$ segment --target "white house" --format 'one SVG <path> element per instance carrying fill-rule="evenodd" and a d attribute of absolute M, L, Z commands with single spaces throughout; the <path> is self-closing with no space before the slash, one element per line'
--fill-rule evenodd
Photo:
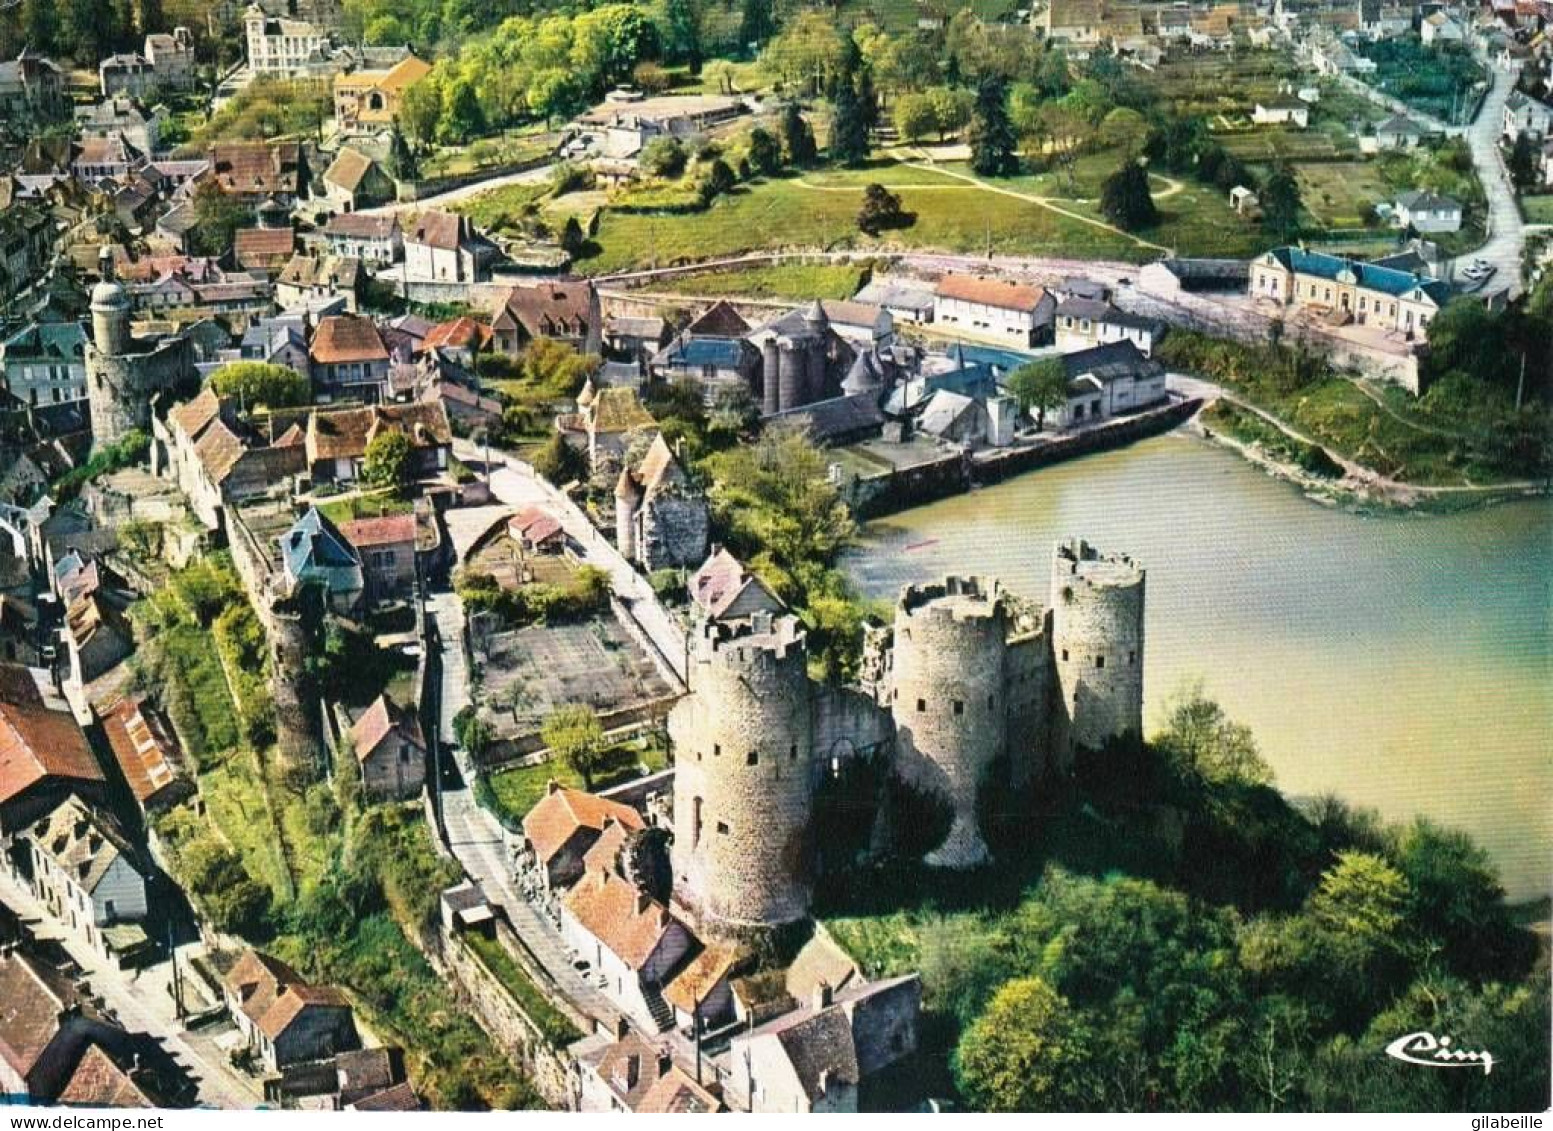
<path fill-rule="evenodd" d="M 84 935 L 90 945 L 106 954 L 109 949 L 102 932 L 107 927 L 143 920 L 148 912 L 146 879 L 120 834 L 73 795 L 32 826 L 26 833 L 35 891 L 57 921 Z"/>
<path fill-rule="evenodd" d="M 421 214 L 403 238 L 405 277 L 408 281 L 477 282 L 483 279 L 496 252 L 495 247 L 475 230 L 468 217 L 432 210 Z"/>
<path fill-rule="evenodd" d="M 1504 108 L 1503 135 L 1512 141 L 1523 132 L 1536 139 L 1547 136 L 1553 128 L 1553 107 L 1516 89 L 1508 96 Z"/>
<path fill-rule="evenodd" d="M 1465 33 L 1461 25 L 1443 11 L 1437 11 L 1423 19 L 1420 25 L 1420 37 L 1424 45 L 1429 46 L 1464 43 Z"/>
<path fill-rule="evenodd" d="M 315 64 L 330 50 L 331 42 L 327 31 L 306 21 L 269 15 L 256 3 L 245 11 L 244 22 L 248 68 L 255 75 L 293 76 L 308 73 L 310 60 Z"/>
<path fill-rule="evenodd" d="M 1069 380 L 1067 402 L 1055 414 L 1055 423 L 1062 428 L 1094 423 L 1159 403 L 1166 399 L 1165 372 L 1163 365 L 1143 354 L 1132 341 L 1119 341 L 1064 355 L 1062 361 Z"/>
<path fill-rule="evenodd" d="M 1156 320 L 1125 312 L 1107 301 L 1077 297 L 1071 297 L 1057 305 L 1055 314 L 1056 344 L 1059 350 L 1066 353 L 1112 342 L 1132 341 L 1144 356 L 1150 355 L 1156 342 L 1163 334 L 1164 327 Z"/>
<path fill-rule="evenodd" d="M 1392 219 L 1393 227 L 1410 228 L 1420 233 L 1452 233 L 1460 230 L 1463 216 L 1463 205 L 1452 198 L 1424 191 L 1412 191 L 1399 195 L 1395 202 Z"/>
<path fill-rule="evenodd" d="M 1272 100 L 1256 103 L 1252 115 L 1252 122 L 1259 125 L 1292 125 L 1301 129 L 1308 128 L 1310 109 L 1306 103 L 1299 101 Z"/>
<path fill-rule="evenodd" d="M 963 330 L 984 338 L 993 338 L 1022 346 L 1034 345 L 1050 328 L 1056 301 L 1044 288 L 1038 286 L 950 273 L 942 278 L 935 289 L 933 319 L 937 324 Z"/>
<path fill-rule="evenodd" d="M 323 230 L 331 252 L 338 256 L 358 259 L 364 264 L 376 267 L 391 265 L 403 255 L 403 237 L 397 216 L 393 214 L 366 214 L 351 212 L 332 216 Z"/>
<path fill-rule="evenodd" d="M 673 1013 L 661 992 L 692 944 L 692 935 L 667 909 L 631 883 L 602 868 L 588 872 L 561 900 L 561 932 L 568 945 L 588 964 L 603 993 L 650 1032 L 660 1032 L 673 1023 Z"/>

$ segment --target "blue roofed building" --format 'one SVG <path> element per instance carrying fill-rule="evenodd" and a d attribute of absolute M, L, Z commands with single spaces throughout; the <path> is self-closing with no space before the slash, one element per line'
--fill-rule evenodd
<path fill-rule="evenodd" d="M 318 584 L 324 587 L 330 607 L 339 612 L 349 612 L 359 604 L 364 588 L 364 573 L 359 555 L 337 528 L 314 507 L 310 507 L 279 540 L 281 564 L 288 588 L 293 590 L 305 584 Z"/>
<path fill-rule="evenodd" d="M 748 388 L 760 367 L 760 352 L 745 338 L 751 327 L 728 302 L 719 301 L 691 323 L 650 359 L 649 367 L 653 377 L 672 381 L 684 378 L 697 379 L 709 401 L 719 388 L 735 385 Z"/>
<path fill-rule="evenodd" d="M 1282 247 L 1266 252 L 1251 264 L 1249 294 L 1257 302 L 1302 310 L 1334 326 L 1349 325 L 1367 326 L 1414 341 L 1423 341 L 1429 324 L 1454 293 L 1449 283 L 1407 271 L 1295 247 Z"/>
<path fill-rule="evenodd" d="M 63 322 L 36 322 L 19 330 L 0 343 L 0 356 L 3 356 L 5 389 L 19 406 L 36 407 L 81 400 L 86 397 L 86 377 L 84 355 L 86 335 L 79 321 Z"/>

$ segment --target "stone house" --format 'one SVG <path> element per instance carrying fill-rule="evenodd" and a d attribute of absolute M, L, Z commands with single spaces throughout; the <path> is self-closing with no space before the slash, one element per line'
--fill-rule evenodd
<path fill-rule="evenodd" d="M 695 1032 L 698 1028 L 702 1032 L 718 1028 L 734 1019 L 734 1000 L 731 986 L 735 977 L 751 963 L 749 956 L 736 946 L 711 941 L 677 972 L 662 994 L 674 1011 L 675 1026 Z"/>
<path fill-rule="evenodd" d="M 307 194 L 308 177 L 305 160 L 299 141 L 238 141 L 212 145 L 210 152 L 210 175 L 217 186 L 227 195 L 257 205 L 270 198 L 288 206 Z"/>
<path fill-rule="evenodd" d="M 305 439 L 307 465 L 315 482 L 352 482 L 360 476 L 368 443 L 383 430 L 400 430 L 411 440 L 411 475 L 416 478 L 430 478 L 446 472 L 451 458 L 452 431 L 441 403 L 379 404 L 361 408 L 319 408 L 309 415 Z"/>
<path fill-rule="evenodd" d="M 926 324 L 934 321 L 935 291 L 933 284 L 912 278 L 876 276 L 854 296 L 854 301 L 879 307 L 896 319 L 913 324 Z"/>
<path fill-rule="evenodd" d="M 1298 100 L 1278 99 L 1255 103 L 1251 117 L 1254 124 L 1261 125 L 1291 125 L 1301 129 L 1308 128 L 1310 110 L 1306 104 Z"/>
<path fill-rule="evenodd" d="M 1423 129 L 1403 115 L 1395 115 L 1375 127 L 1374 136 L 1376 145 L 1382 149 L 1414 148 L 1422 142 L 1424 135 Z"/>
<path fill-rule="evenodd" d="M 411 282 L 439 282 L 470 283 L 482 281 L 488 277 L 490 264 L 497 256 L 497 248 L 476 230 L 469 218 L 456 214 L 429 210 L 420 214 L 413 226 L 404 233 L 404 278 Z"/>
<path fill-rule="evenodd" d="M 154 453 L 161 466 L 161 473 L 173 479 L 206 529 L 222 528 L 222 507 L 267 494 L 307 468 L 304 447 L 298 442 L 263 444 L 239 423 L 233 400 L 219 397 L 209 386 L 195 398 L 174 407 L 164 419 L 153 419 Z"/>
<path fill-rule="evenodd" d="M 0 661 L 35 667 L 45 663 L 44 644 L 40 630 L 41 623 L 36 605 L 28 599 L 0 591 Z"/>
<path fill-rule="evenodd" d="M 72 796 L 33 825 L 23 837 L 26 842 L 34 892 L 60 924 L 84 935 L 89 945 L 108 956 L 113 951 L 104 935 L 104 928 L 142 921 L 148 913 L 147 869 L 137 861 L 126 840 L 105 819 Z"/>
<path fill-rule="evenodd" d="M 389 266 L 403 256 L 403 238 L 397 215 L 342 213 L 331 217 L 324 228 L 324 234 L 331 252 L 336 256 L 356 259 L 372 266 Z"/>
<path fill-rule="evenodd" d="M 338 1053 L 361 1047 L 351 1007 L 344 995 L 336 988 L 310 985 L 284 962 L 251 949 L 242 955 L 223 980 L 224 999 L 236 1026 L 271 1073 L 300 1062 L 328 1059 Z"/>
<path fill-rule="evenodd" d="M 323 175 L 325 199 L 338 210 L 346 213 L 392 201 L 396 194 L 395 183 L 376 161 L 358 150 L 348 147 L 342 147 Z"/>
<path fill-rule="evenodd" d="M 283 575 L 288 592 L 307 584 L 321 585 L 326 593 L 329 605 L 337 612 L 350 613 L 359 605 L 365 585 L 360 558 L 336 527 L 313 505 L 278 539 Z"/>
<path fill-rule="evenodd" d="M 1503 113 L 1503 135 L 1511 141 L 1523 133 L 1539 140 L 1553 132 L 1553 106 L 1519 90 L 1512 90 L 1505 103 Z"/>
<path fill-rule="evenodd" d="M 189 27 L 174 27 L 172 33 L 151 33 L 145 37 L 142 52 L 154 69 L 159 87 L 165 89 L 185 89 L 193 86 L 196 78 L 195 44 Z"/>
<path fill-rule="evenodd" d="M 119 599 L 100 587 L 70 602 L 66 611 L 63 635 L 68 654 L 67 688 L 82 688 L 104 675 L 131 655 L 134 650 L 134 633 Z"/>
<path fill-rule="evenodd" d="M 350 734 L 362 777 L 363 793 L 369 801 L 410 799 L 421 793 L 426 777 L 427 746 L 418 721 L 412 712 L 400 710 L 386 694 L 379 696 L 352 726 Z"/>
<path fill-rule="evenodd" d="M 1048 415 L 1048 420 L 1063 428 L 1099 421 L 1154 405 L 1166 400 L 1165 371 L 1162 365 L 1146 355 L 1129 339 L 1063 355 L 1061 359 L 1068 377 L 1067 401 L 1059 410 Z"/>
<path fill-rule="evenodd" d="M 578 1109 L 590 1113 L 709 1113 L 727 1110 L 717 1092 L 701 1085 L 675 1064 L 668 1050 L 641 1036 L 622 1018 L 613 1030 L 596 1033 L 575 1049 L 579 1080 Z"/>
<path fill-rule="evenodd" d="M 921 988 L 919 977 L 914 974 L 873 983 L 863 983 L 834 995 L 828 986 L 820 986 L 807 1007 L 783 1015 L 733 1039 L 730 1051 L 731 1074 L 726 1087 L 731 1101 L 754 1113 L 854 1112 L 869 1109 L 868 1090 L 887 1071 L 916 1053 Z"/>
<path fill-rule="evenodd" d="M 659 316 L 615 316 L 606 321 L 603 336 L 603 344 L 613 355 L 626 358 L 640 366 L 644 364 L 667 342 L 669 335 L 668 324 Z"/>
<path fill-rule="evenodd" d="M 69 107 L 62 71 L 53 61 L 25 47 L 14 60 L 0 62 L 0 118 L 13 125 L 39 124 L 60 120 L 68 115 Z"/>
<path fill-rule="evenodd" d="M 661 433 L 657 434 L 636 468 L 623 467 L 616 488 L 616 543 L 620 553 L 649 572 L 664 568 L 689 568 L 705 561 L 710 527 L 710 510 L 705 494 L 691 483 Z"/>
<path fill-rule="evenodd" d="M 343 299 L 346 312 L 356 312 L 365 277 L 362 261 L 354 257 L 331 254 L 317 255 L 298 253 L 288 261 L 275 281 L 275 300 L 283 309 L 291 310 L 335 298 Z"/>
<path fill-rule="evenodd" d="M 295 237 L 291 227 L 281 228 L 250 228 L 234 232 L 233 255 L 238 267 L 245 271 L 256 272 L 272 275 L 278 274 L 293 258 Z"/>
<path fill-rule="evenodd" d="M 948 274 L 941 279 L 935 289 L 934 320 L 937 324 L 1026 347 L 1038 344 L 1049 334 L 1056 305 L 1055 299 L 1043 287 L 964 275 Z"/>
<path fill-rule="evenodd" d="M 764 612 L 774 614 L 785 611 L 785 604 L 774 594 L 732 554 L 723 547 L 716 547 L 691 579 L 688 588 L 691 600 L 701 615 L 709 619 L 738 619 Z"/>
<path fill-rule="evenodd" d="M 254 74 L 287 77 L 302 76 L 314 72 L 331 51 L 332 41 L 327 29 L 305 20 L 269 15 L 258 3 L 249 5 L 243 16 L 247 68 Z"/>
<path fill-rule="evenodd" d="M 597 290 L 591 281 L 556 279 L 511 287 L 499 301 L 491 322 L 494 347 L 514 357 L 530 342 L 539 337 L 559 341 L 587 354 L 598 354 L 602 348 L 603 322 Z"/>
<path fill-rule="evenodd" d="M 347 314 L 328 316 L 320 320 L 310 345 L 311 374 L 317 401 L 324 404 L 337 400 L 357 400 L 372 403 L 387 399 L 386 389 L 391 357 L 374 320 L 363 316 Z"/>
<path fill-rule="evenodd" d="M 545 887 L 557 892 L 578 881 L 583 875 L 586 856 L 608 829 L 615 828 L 628 834 L 644 830 L 645 823 L 639 813 L 629 806 L 550 781 L 545 796 L 523 817 L 523 829 L 527 847 Z"/>
<path fill-rule="evenodd" d="M 473 369 L 477 355 L 485 351 L 494 338 L 491 327 L 468 316 L 461 316 L 454 319 L 436 324 L 427 329 L 421 343 L 421 351 L 428 353 L 437 351 L 444 357 L 467 369 Z"/>
<path fill-rule="evenodd" d="M 1057 305 L 1055 312 L 1056 345 L 1060 351 L 1070 352 L 1118 341 L 1132 341 L 1144 355 L 1150 354 L 1155 344 L 1165 332 L 1165 326 L 1157 320 L 1129 313 L 1106 301 L 1070 296 Z"/>
<path fill-rule="evenodd" d="M 371 605 L 406 600 L 413 596 L 417 577 L 416 560 L 417 526 L 414 514 L 407 513 L 370 518 L 359 518 L 342 522 L 339 531 L 360 556 L 363 569 L 366 601 Z"/>
<path fill-rule="evenodd" d="M 160 107 L 150 111 L 136 99 L 125 95 L 117 95 L 77 111 L 77 125 L 81 139 L 120 137 L 143 154 L 152 155 L 160 145 L 160 130 L 166 114 Z"/>
<path fill-rule="evenodd" d="M 170 808 L 193 794 L 194 786 L 188 774 L 181 746 L 168 723 L 141 697 L 125 696 L 99 719 L 103 735 L 138 807 L 144 816 Z"/>
<path fill-rule="evenodd" d="M 381 131 L 392 126 L 399 114 L 405 92 L 432 71 L 431 64 L 413 55 L 408 55 L 387 69 L 367 68 L 336 75 L 333 81 L 334 116 L 339 129 L 346 133 Z"/>
<path fill-rule="evenodd" d="M 691 933 L 663 906 L 631 883 L 605 870 L 589 871 L 560 900 L 561 935 L 568 945 L 591 966 L 591 972 L 612 1002 L 651 1031 L 662 1031 L 673 1023 L 672 1011 L 661 992 L 693 943 Z"/>
<path fill-rule="evenodd" d="M 0 361 L 3 361 L 5 389 L 19 406 L 40 406 L 80 400 L 86 397 L 85 345 L 87 335 L 79 322 L 35 322 L 18 330 L 0 342 Z"/>
<path fill-rule="evenodd" d="M 137 98 L 147 97 L 155 93 L 158 83 L 155 66 L 139 52 L 115 54 L 102 59 L 98 65 L 99 83 L 101 94 L 106 97 L 125 95 Z"/>
<path fill-rule="evenodd" d="M 541 507 L 531 505 L 510 518 L 507 524 L 508 536 L 520 545 L 525 552 L 540 554 L 557 554 L 562 552 L 568 542 L 563 524 L 553 514 Z"/>
<path fill-rule="evenodd" d="M 1452 233 L 1460 230 L 1463 218 L 1463 207 L 1461 203 L 1450 197 L 1426 191 L 1410 191 L 1399 195 L 1395 202 L 1392 220 L 1393 227 L 1410 228 L 1417 232 L 1426 234 Z"/>
<path fill-rule="evenodd" d="M 577 397 L 578 412 L 557 417 L 557 427 L 567 441 L 586 450 L 590 468 L 598 471 L 623 457 L 635 436 L 656 429 L 656 421 L 642 404 L 635 390 L 627 387 L 607 387 L 596 390 L 589 381 Z"/>

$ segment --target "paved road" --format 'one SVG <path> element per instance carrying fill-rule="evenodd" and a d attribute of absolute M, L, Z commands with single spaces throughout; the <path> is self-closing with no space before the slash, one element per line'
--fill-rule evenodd
<path fill-rule="evenodd" d="M 1521 268 L 1525 244 L 1525 228 L 1508 172 L 1499 147 L 1503 123 L 1503 109 L 1513 85 L 1512 75 L 1490 67 L 1491 87 L 1474 122 L 1463 130 L 1455 131 L 1466 139 L 1487 199 L 1489 237 L 1482 247 L 1454 261 L 1453 268 L 1481 257 L 1498 268 L 1488 285 L 1491 290 L 1508 287 L 1513 298 L 1521 292 Z"/>
<path fill-rule="evenodd" d="M 235 1110 L 252 1109 L 264 1102 L 258 1082 L 233 1069 L 225 1054 L 211 1042 L 208 1035 L 184 1032 L 167 990 L 171 976 L 171 964 L 165 959 L 139 971 L 125 972 L 112 967 L 81 939 L 59 926 L 28 888 L 6 869 L 0 867 L 0 900 L 35 924 L 34 932 L 40 940 L 58 940 L 81 970 L 93 993 L 102 998 L 109 1010 L 128 1031 L 145 1033 L 155 1038 L 197 1083 L 199 1101 L 206 1106 Z"/>

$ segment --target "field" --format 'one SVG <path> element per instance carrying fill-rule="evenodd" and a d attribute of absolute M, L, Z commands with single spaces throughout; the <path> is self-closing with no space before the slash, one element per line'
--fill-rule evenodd
<path fill-rule="evenodd" d="M 536 160 L 554 152 L 559 139 L 555 133 L 532 130 L 516 131 L 477 140 L 466 146 L 443 148 L 421 161 L 421 176 L 427 179 L 462 175 L 485 169 L 496 168 Z"/>
<path fill-rule="evenodd" d="M 1343 162 L 1314 162 L 1295 166 L 1294 171 L 1305 207 L 1317 224 L 1328 229 L 1351 229 L 1363 227 L 1367 216 L 1373 216 L 1373 204 L 1389 198 L 1392 194 L 1379 166 L 1369 160 Z"/>
<path fill-rule="evenodd" d="M 1527 222 L 1537 224 L 1553 224 L 1553 194 L 1537 196 L 1528 196 L 1521 198 L 1521 207 Z"/>
<path fill-rule="evenodd" d="M 1424 46 L 1416 36 L 1358 45 L 1360 53 L 1377 63 L 1378 71 L 1365 81 L 1412 107 L 1452 124 L 1460 124 L 1468 119 L 1475 104 L 1474 86 L 1486 79 L 1485 72 L 1463 48 L 1436 50 Z"/>
<path fill-rule="evenodd" d="M 828 299 L 848 299 L 861 287 L 864 271 L 856 265 L 794 262 L 745 267 L 733 270 L 700 272 L 654 281 L 647 288 L 683 294 L 710 297 L 732 295 L 750 298 L 791 299 L 795 301 L 815 298 Z"/>

